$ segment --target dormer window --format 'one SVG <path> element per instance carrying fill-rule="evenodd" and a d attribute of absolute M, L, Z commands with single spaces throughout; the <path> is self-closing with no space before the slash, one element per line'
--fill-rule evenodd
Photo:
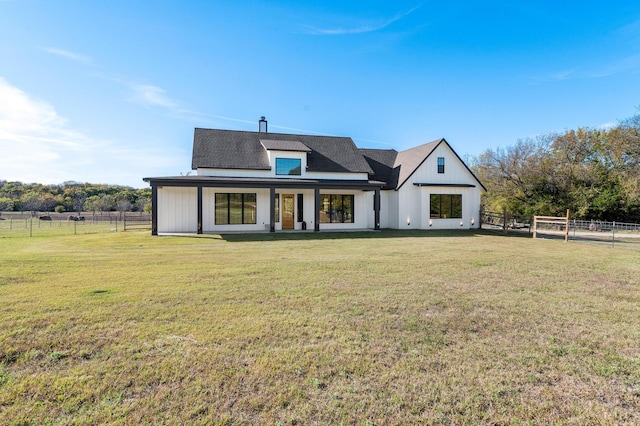
<path fill-rule="evenodd" d="M 444 173 L 445 167 L 445 158 L 443 157 L 438 157 L 437 160 L 437 173 L 442 174 Z"/>
<path fill-rule="evenodd" d="M 301 176 L 301 159 L 289 158 L 276 158 L 276 175 L 288 175 Z"/>

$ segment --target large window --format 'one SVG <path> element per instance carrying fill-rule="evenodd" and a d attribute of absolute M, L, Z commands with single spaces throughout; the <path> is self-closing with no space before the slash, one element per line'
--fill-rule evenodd
<path fill-rule="evenodd" d="M 445 172 L 445 158 L 443 157 L 438 157 L 437 160 L 437 173 L 442 174 Z"/>
<path fill-rule="evenodd" d="M 353 208 L 354 202 L 354 195 L 328 194 L 320 194 L 320 223 L 354 223 L 354 212 Z"/>
<path fill-rule="evenodd" d="M 430 218 L 435 219 L 462 218 L 462 195 L 458 194 L 431 194 L 430 199 Z"/>
<path fill-rule="evenodd" d="M 294 175 L 301 176 L 301 159 L 285 158 L 276 158 L 276 175 Z"/>
<path fill-rule="evenodd" d="M 256 224 L 256 193 L 215 193 L 215 225 L 236 224 Z"/>

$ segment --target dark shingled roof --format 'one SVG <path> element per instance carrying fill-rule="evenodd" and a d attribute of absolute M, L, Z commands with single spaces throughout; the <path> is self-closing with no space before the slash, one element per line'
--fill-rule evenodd
<path fill-rule="evenodd" d="M 284 151 L 305 152 L 312 152 L 309 148 L 301 142 L 297 141 L 282 140 L 278 140 L 260 139 L 260 143 L 268 150 Z"/>
<path fill-rule="evenodd" d="M 371 177 L 374 180 L 386 182 L 386 185 L 381 189 L 396 189 L 400 167 L 394 167 L 398 152 L 393 149 L 384 150 L 382 149 L 370 149 L 360 148 L 359 151 L 364 157 L 369 164 L 374 173 Z"/>
<path fill-rule="evenodd" d="M 318 136 L 225 130 L 195 128 L 192 162 L 192 169 L 207 168 L 248 169 L 266 170 L 270 169 L 267 152 L 260 140 L 299 142 L 310 149 L 307 158 L 308 172 L 334 172 L 373 173 L 368 163 L 359 152 L 352 139 L 347 137 Z"/>
<path fill-rule="evenodd" d="M 483 188 L 482 184 L 444 139 L 439 139 L 401 152 L 391 149 L 358 149 L 352 139 L 347 137 L 318 136 L 195 128 L 192 169 L 207 168 L 270 170 L 267 150 L 307 152 L 307 172 L 338 172 L 368 173 L 371 180 L 387 183 L 381 189 L 399 189 L 424 162 L 441 143 L 446 144 Z"/>
<path fill-rule="evenodd" d="M 440 139 L 404 151 L 398 152 L 394 150 L 364 149 L 359 150 L 368 162 L 374 171 L 373 179 L 380 181 L 388 182 L 382 189 L 399 189 L 406 181 L 422 164 L 431 153 L 444 139 Z"/>

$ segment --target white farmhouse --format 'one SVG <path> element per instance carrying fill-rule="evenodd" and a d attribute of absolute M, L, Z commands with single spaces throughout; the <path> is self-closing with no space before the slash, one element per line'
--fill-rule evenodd
<path fill-rule="evenodd" d="M 193 176 L 154 177 L 144 179 L 152 187 L 152 234 L 175 233 L 210 233 L 301 230 L 317 231 L 355 229 L 467 229 L 479 227 L 480 192 L 484 187 L 446 141 L 441 139 L 403 151 L 371 149 L 358 149 L 351 138 L 271 133 L 267 131 L 267 123 L 262 116 L 257 132 L 206 129 L 195 128 L 192 162 Z"/>

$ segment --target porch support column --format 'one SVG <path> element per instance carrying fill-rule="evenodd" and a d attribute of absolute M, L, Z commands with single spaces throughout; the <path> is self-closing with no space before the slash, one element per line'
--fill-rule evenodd
<path fill-rule="evenodd" d="M 153 237 L 158 235 L 157 225 L 158 220 L 158 204 L 157 200 L 158 196 L 158 189 L 156 185 L 151 185 L 152 197 L 152 224 L 151 222 L 152 233 Z"/>
<path fill-rule="evenodd" d="M 270 232 L 275 232 L 275 187 L 272 186 L 268 189 L 270 189 L 270 221 Z"/>
<path fill-rule="evenodd" d="M 379 231 L 380 227 L 380 189 L 376 188 L 374 194 L 374 229 Z"/>
<path fill-rule="evenodd" d="M 320 202 L 320 190 L 317 186 L 315 189 L 314 187 L 314 232 L 319 232 L 320 228 L 320 212 L 319 208 Z"/>
<path fill-rule="evenodd" d="M 198 186 L 197 189 L 197 234 L 203 234 L 203 190 L 202 186 Z"/>

